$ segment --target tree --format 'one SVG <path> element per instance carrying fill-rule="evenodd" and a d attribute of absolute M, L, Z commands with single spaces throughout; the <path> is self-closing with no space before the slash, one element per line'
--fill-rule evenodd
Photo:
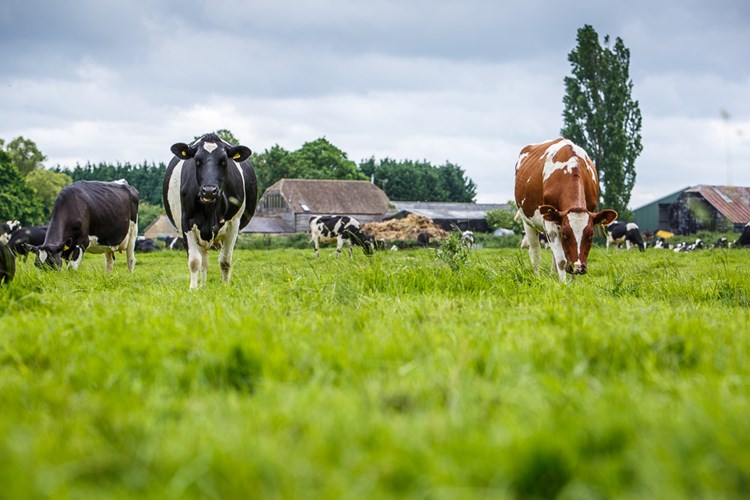
<path fill-rule="evenodd" d="M 30 172 L 25 179 L 26 183 L 33 191 L 42 209 L 45 221 L 50 218 L 52 209 L 57 196 L 64 187 L 72 183 L 71 177 L 65 173 L 57 172 L 45 169 L 40 169 Z"/>
<path fill-rule="evenodd" d="M 140 201 L 138 212 L 138 231 L 141 233 L 155 220 L 164 212 L 163 206 L 150 203 L 146 201 Z"/>
<path fill-rule="evenodd" d="M 284 178 L 297 178 L 298 176 L 290 152 L 277 144 L 262 153 L 254 155 L 252 159 L 258 181 L 259 193 L 263 193 L 267 188 L 276 182 Z"/>
<path fill-rule="evenodd" d="M 356 163 L 348 159 L 347 154 L 332 144 L 325 138 L 321 138 L 305 143 L 302 147 L 291 154 L 291 159 L 297 172 L 298 177 L 308 179 L 364 180 L 366 178 L 357 167 Z"/>
<path fill-rule="evenodd" d="M 34 141 L 26 139 L 21 135 L 8 143 L 6 150 L 11 159 L 11 163 L 17 168 L 20 173 L 24 176 L 35 170 L 43 167 L 43 162 L 47 159 L 38 148 Z"/>
<path fill-rule="evenodd" d="M 5 220 L 20 220 L 23 225 L 32 225 L 40 223 L 44 220 L 41 205 L 30 188 L 25 182 L 17 168 L 13 165 L 9 154 L 4 151 L 0 150 L 0 219 Z"/>
<path fill-rule="evenodd" d="M 623 216 L 629 213 L 627 207 L 636 178 L 635 161 L 642 151 L 641 134 L 642 119 L 638 101 L 634 101 L 631 96 L 633 84 L 629 77 L 630 53 L 620 38 L 616 38 L 614 46 L 610 47 L 609 35 L 604 37 L 604 46 L 600 46 L 598 34 L 591 25 L 586 25 L 578 30 L 576 47 L 568 56 L 572 69 L 572 76 L 565 78 L 565 87 L 562 136 L 571 140 L 585 149 L 595 163 L 600 179 L 600 206 L 614 209 Z"/>
<path fill-rule="evenodd" d="M 515 202 L 511 200 L 506 203 L 509 205 L 509 209 L 503 209 L 491 210 L 487 212 L 486 217 L 487 222 L 490 228 L 494 230 L 499 228 L 510 229 L 516 234 L 521 234 L 523 231 L 523 225 L 521 221 L 515 219 L 518 208 Z"/>

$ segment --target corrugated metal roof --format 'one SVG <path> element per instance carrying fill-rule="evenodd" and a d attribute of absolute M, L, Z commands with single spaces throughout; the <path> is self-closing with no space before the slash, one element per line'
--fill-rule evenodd
<path fill-rule="evenodd" d="M 691 192 L 698 193 L 719 212 L 730 221 L 734 224 L 740 224 L 750 222 L 750 187 L 724 186 L 699 185 L 690 188 L 685 192 Z"/>
<path fill-rule="evenodd" d="M 295 229 L 290 227 L 279 217 L 274 217 L 254 216 L 245 228 L 242 229 L 241 233 L 264 233 L 268 234 L 289 233 L 293 233 Z"/>
<path fill-rule="evenodd" d="M 388 212 L 387 216 L 392 216 L 396 214 L 406 212 L 427 217 L 433 220 L 480 220 L 485 219 L 488 211 L 493 210 L 510 208 L 508 204 L 482 204 L 466 203 L 444 202 L 407 202 L 397 201 L 391 203 L 394 207 Z"/>
<path fill-rule="evenodd" d="M 383 191 L 369 181 L 333 180 L 282 179 L 267 189 L 266 193 L 275 191 L 280 193 L 288 203 L 292 211 L 296 213 L 335 214 L 355 215 L 359 214 L 378 215 L 383 215 L 388 208 L 389 200 Z"/>

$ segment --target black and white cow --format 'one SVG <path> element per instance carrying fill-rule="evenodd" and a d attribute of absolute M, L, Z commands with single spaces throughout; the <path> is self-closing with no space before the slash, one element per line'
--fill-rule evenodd
<path fill-rule="evenodd" d="M 742 232 L 739 238 L 733 243 L 732 247 L 750 247 L 750 223 L 747 223 L 744 227 Z"/>
<path fill-rule="evenodd" d="M 169 164 L 163 184 L 163 197 L 165 209 L 171 222 L 184 237 L 187 247 L 191 290 L 205 284 L 208 265 L 208 251 L 216 242 L 221 244 L 219 259 L 223 281 L 229 283 L 231 276 L 232 254 L 240 229 L 249 223 L 255 211 L 257 200 L 257 182 L 255 172 L 249 159 L 252 153 L 248 147 L 241 145 L 233 145 L 223 141 L 216 133 L 208 133 L 190 144 L 177 143 L 170 147 L 175 156 Z"/>
<path fill-rule="evenodd" d="M 20 221 L 16 220 L 9 220 L 4 223 L 0 224 L 0 242 L 7 245 L 13 233 L 21 227 Z"/>
<path fill-rule="evenodd" d="M 311 241 L 314 245 L 315 249 L 315 257 L 319 257 L 319 246 L 321 242 L 326 243 L 337 241 L 337 256 L 340 255 L 344 243 L 348 244 L 350 259 L 352 256 L 352 244 L 360 245 L 366 255 L 372 254 L 375 246 L 372 237 L 362 232 L 359 222 L 354 218 L 347 216 L 317 216 L 310 219 L 309 224 L 311 235 Z"/>
<path fill-rule="evenodd" d="M 638 225 L 634 223 L 627 223 L 620 221 L 616 221 L 606 226 L 606 232 L 607 238 L 606 245 L 607 251 L 611 244 L 619 245 L 625 242 L 627 250 L 631 249 L 633 245 L 637 246 L 641 252 L 645 251 L 645 244 Z"/>
<path fill-rule="evenodd" d="M 549 242 L 547 238 L 546 233 L 542 232 L 539 232 L 538 237 L 539 242 L 541 247 L 548 249 L 549 247 Z M 528 249 L 530 246 L 525 230 L 522 234 L 522 238 L 520 244 L 520 248 L 524 249 Z"/>
<path fill-rule="evenodd" d="M 669 245 L 666 240 L 666 239 L 660 236 L 656 236 L 654 239 L 654 249 L 669 249 Z"/>
<path fill-rule="evenodd" d="M 0 284 L 10 282 L 14 278 L 15 272 L 15 256 L 4 242 L 0 241 Z"/>
<path fill-rule="evenodd" d="M 59 194 L 54 204 L 51 217 L 43 244 L 38 247 L 31 247 L 37 256 L 37 266 L 60 267 L 63 259 L 68 260 L 71 267 L 77 268 L 85 252 L 105 254 L 106 271 L 111 273 L 114 263 L 114 253 L 126 251 L 128 269 L 133 272 L 135 264 L 134 248 L 137 236 L 137 223 L 139 199 L 139 192 L 124 180 L 111 182 L 91 181 L 78 181 L 64 188 Z"/>
<path fill-rule="evenodd" d="M 162 250 L 161 249 L 154 239 L 145 237 L 139 236 L 136 240 L 134 251 L 140 253 L 149 253 L 154 252 Z"/>
<path fill-rule="evenodd" d="M 8 243 L 8 246 L 15 255 L 23 257 L 25 262 L 31 247 L 41 246 L 44 242 L 47 230 L 47 226 L 30 226 L 28 227 L 22 227 L 14 231 Z"/>
<path fill-rule="evenodd" d="M 728 238 L 724 237 L 719 237 L 713 247 L 711 248 L 726 248 L 730 247 Z"/>
<path fill-rule="evenodd" d="M 462 231 L 461 239 L 461 243 L 464 247 L 469 248 L 473 248 L 475 244 L 475 237 L 473 232 L 469 230 Z"/>

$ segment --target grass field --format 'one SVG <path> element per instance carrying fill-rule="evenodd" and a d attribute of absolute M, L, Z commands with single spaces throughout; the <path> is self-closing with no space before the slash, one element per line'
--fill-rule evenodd
<path fill-rule="evenodd" d="M 369 259 L 356 249 L 353 262 L 327 248 L 316 261 L 310 249 L 238 250 L 232 285 L 222 284 L 214 252 L 207 287 L 191 293 L 184 253 L 139 254 L 134 275 L 118 255 L 113 275 L 104 275 L 103 256 L 87 255 L 78 272 L 40 272 L 29 262 L 19 264 L 15 281 L 0 289 L 0 497 L 115 498 L 383 498 L 742 498 L 750 491 L 750 250 L 709 250 L 687 254 L 592 250 L 589 274 L 564 285 L 548 272 L 533 276 L 526 252 L 516 249 L 474 249 L 467 264 L 455 273 L 429 250 L 378 253 Z"/>

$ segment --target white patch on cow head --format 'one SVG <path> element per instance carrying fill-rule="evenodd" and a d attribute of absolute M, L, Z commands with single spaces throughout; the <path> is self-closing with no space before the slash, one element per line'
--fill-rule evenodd
<path fill-rule="evenodd" d="M 47 261 L 48 255 L 46 251 L 44 250 L 40 250 L 38 254 L 39 261 L 43 263 L 44 263 Z"/>
<path fill-rule="evenodd" d="M 581 248 L 581 244 L 583 240 L 583 233 L 589 222 L 589 212 L 568 212 L 568 222 L 573 232 L 577 247 L 578 253 L 580 256 Z"/>
<path fill-rule="evenodd" d="M 203 148 L 209 153 L 213 152 L 214 150 L 218 148 L 218 144 L 211 142 L 204 142 L 203 144 Z"/>

